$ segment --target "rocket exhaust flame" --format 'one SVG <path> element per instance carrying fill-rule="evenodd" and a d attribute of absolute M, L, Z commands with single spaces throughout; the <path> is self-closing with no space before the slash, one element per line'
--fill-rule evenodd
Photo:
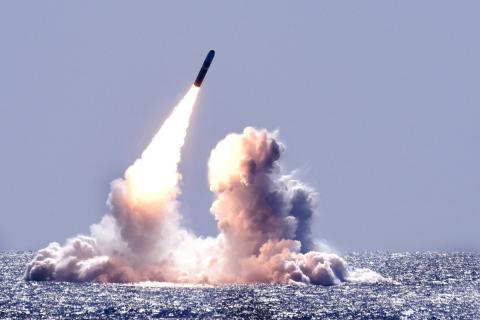
<path fill-rule="evenodd" d="M 130 193 L 134 202 L 151 202 L 163 197 L 167 197 L 179 182 L 180 176 L 177 169 L 181 156 L 181 149 L 184 143 L 193 107 L 199 91 L 198 87 L 192 86 L 186 95 L 174 109 L 172 113 L 154 137 L 151 142 L 143 152 L 140 158 L 136 160 L 134 164 L 127 169 L 125 176 Z"/>
<path fill-rule="evenodd" d="M 89 236 L 80 235 L 67 240 L 63 246 L 55 242 L 40 250 L 27 267 L 25 279 L 32 280 L 122 282 L 161 281 L 180 283 L 219 284 L 230 283 L 298 283 L 330 285 L 345 281 L 372 282 L 386 280 L 375 272 L 365 269 L 349 270 L 344 260 L 336 254 L 317 252 L 309 229 L 315 206 L 315 192 L 289 175 L 284 175 L 278 161 L 285 148 L 278 140 L 277 134 L 248 127 L 241 134 L 229 134 L 212 150 L 208 164 L 210 189 L 215 195 L 215 200 L 210 209 L 217 222 L 220 233 L 215 239 L 198 237 L 182 227 L 178 200 L 181 176 L 178 169 L 191 115 L 206 69 L 198 85 L 194 85 L 174 109 L 142 154 L 126 171 L 124 177 L 113 181 L 107 203 L 109 211 L 99 223 L 91 226 Z"/>

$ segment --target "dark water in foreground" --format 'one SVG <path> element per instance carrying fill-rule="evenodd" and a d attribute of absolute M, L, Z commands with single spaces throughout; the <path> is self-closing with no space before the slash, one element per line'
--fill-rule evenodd
<path fill-rule="evenodd" d="M 39 318 L 96 319 L 175 318 L 282 319 L 480 319 L 480 254 L 462 253 L 379 253 L 349 254 L 344 256 L 351 266 L 371 268 L 397 283 L 357 284 L 346 284 L 330 287 L 276 285 L 244 285 L 217 287 L 171 287 L 152 284 L 142 286 L 111 284 L 42 282 L 27 282 L 23 280 L 23 273 L 27 262 L 33 257 L 33 253 L 17 252 L 0 252 L 0 318 L 18 318 L 35 319 Z"/>

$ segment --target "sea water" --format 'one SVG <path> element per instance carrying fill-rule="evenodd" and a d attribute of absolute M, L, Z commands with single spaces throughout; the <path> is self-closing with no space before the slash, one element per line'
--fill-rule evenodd
<path fill-rule="evenodd" d="M 439 253 L 435 252 L 401 253 L 370 252 L 344 254 L 345 258 L 351 267 L 370 268 L 392 281 L 379 283 L 345 283 L 328 287 L 308 285 L 280 285 L 266 284 L 213 286 L 168 284 L 155 282 L 131 284 L 68 283 L 64 282 L 29 282 L 24 280 L 25 265 L 34 257 L 34 252 L 2 252 L 0 256 L 0 319 L 143 319 L 147 318 L 182 319 L 334 319 L 480 319 L 480 253 Z"/>

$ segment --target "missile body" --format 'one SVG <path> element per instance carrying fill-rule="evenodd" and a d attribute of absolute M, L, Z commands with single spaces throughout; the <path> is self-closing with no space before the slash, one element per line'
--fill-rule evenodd
<path fill-rule="evenodd" d="M 207 55 L 200 70 L 194 83 L 195 86 L 199 87 L 201 86 L 203 81 L 212 62 L 215 54 L 215 52 L 214 50 L 210 50 Z"/>

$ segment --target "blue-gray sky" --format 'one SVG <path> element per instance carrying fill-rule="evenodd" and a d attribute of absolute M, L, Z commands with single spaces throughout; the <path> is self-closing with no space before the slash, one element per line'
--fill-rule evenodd
<path fill-rule="evenodd" d="M 136 159 L 171 110 L 190 86 L 208 49 L 218 51 L 194 113 L 181 166 L 184 178 L 182 200 L 186 223 L 199 234 L 214 235 L 217 227 L 208 209 L 213 197 L 208 189 L 206 165 L 210 150 L 229 132 L 238 132 L 248 125 L 279 131 L 287 149 L 282 161 L 286 170 L 300 169 L 299 177 L 316 189 L 319 195 L 318 215 L 313 227 L 314 235 L 343 250 L 475 250 L 480 248 L 480 82 L 479 1 L 353 1 L 349 2 L 295 1 L 4 1 L 0 3 L 0 137 L 2 178 L 0 185 L 0 249 L 36 249 L 79 233 L 87 233 L 89 225 L 99 221 L 107 210 L 105 204 L 110 181 L 119 176 Z"/>

